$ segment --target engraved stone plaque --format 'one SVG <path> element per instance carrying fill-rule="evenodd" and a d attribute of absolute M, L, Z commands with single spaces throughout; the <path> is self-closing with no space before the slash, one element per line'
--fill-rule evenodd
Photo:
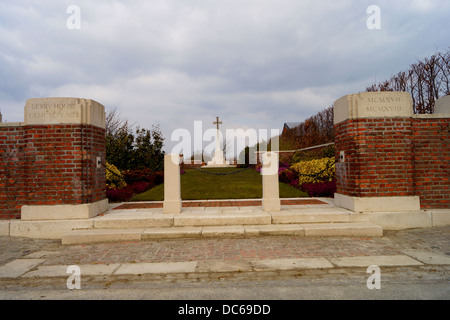
<path fill-rule="evenodd" d="M 387 92 L 366 92 L 355 94 L 345 96 L 337 100 L 334 104 L 334 122 L 335 124 L 343 121 L 347 119 L 365 118 L 394 117 L 413 117 L 412 100 L 411 95 L 406 92 L 395 92 L 389 91 Z"/>
<path fill-rule="evenodd" d="M 94 100 L 74 98 L 33 98 L 26 101 L 24 116 L 25 125 L 38 124 L 89 124 L 104 128 L 105 128 L 105 115 L 104 106 Z"/>

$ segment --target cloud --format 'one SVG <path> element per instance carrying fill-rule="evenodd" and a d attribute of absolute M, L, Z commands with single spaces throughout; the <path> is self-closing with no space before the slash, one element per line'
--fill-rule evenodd
<path fill-rule="evenodd" d="M 18 0 L 0 2 L 0 106 L 4 117 L 10 121 L 22 121 L 21 108 L 30 97 L 69 96 L 95 99 L 109 108 L 117 107 L 123 116 L 142 127 L 150 128 L 154 124 L 159 124 L 169 148 L 170 134 L 177 128 L 192 128 L 194 120 L 203 121 L 206 129 L 218 115 L 224 122 L 224 128 L 281 128 L 285 121 L 301 121 L 328 107 L 343 95 L 364 90 L 375 81 L 381 81 L 406 68 L 416 60 L 448 46 L 450 4 L 445 1 L 376 1 L 381 10 L 381 30 L 366 29 L 367 8 L 373 1 L 338 1 L 256 0 L 193 1 L 169 0 L 140 1 L 98 0 L 50 0 L 43 2 Z M 69 30 L 65 24 L 69 16 L 66 11 L 69 5 L 78 5 L 81 11 L 81 30 Z"/>

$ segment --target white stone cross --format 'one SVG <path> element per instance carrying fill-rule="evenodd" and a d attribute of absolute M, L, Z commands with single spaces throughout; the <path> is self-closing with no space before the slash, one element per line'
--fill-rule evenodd
<path fill-rule="evenodd" d="M 220 141 L 220 135 L 219 124 L 223 124 L 221 123 L 223 122 L 219 121 L 219 117 L 216 117 L 216 121 L 212 122 L 217 125 L 216 134 L 216 146 L 214 154 L 212 161 L 208 161 L 208 165 L 213 166 L 228 166 L 229 162 L 225 160 L 223 150 L 222 152 Z"/>
<path fill-rule="evenodd" d="M 216 136 L 216 147 L 213 159 L 214 162 L 218 162 L 221 163 L 224 161 L 223 156 L 223 151 L 221 150 L 220 141 L 220 135 L 219 124 L 223 124 L 221 123 L 223 122 L 219 121 L 219 117 L 216 117 L 216 121 L 212 123 L 217 125 Z"/>

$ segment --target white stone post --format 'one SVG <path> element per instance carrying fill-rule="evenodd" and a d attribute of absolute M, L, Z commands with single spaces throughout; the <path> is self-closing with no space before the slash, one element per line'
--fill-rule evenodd
<path fill-rule="evenodd" d="M 181 198 L 180 171 L 179 165 L 180 161 L 180 158 L 178 154 L 166 154 L 164 157 L 164 192 L 163 213 L 180 213 L 182 205 Z"/>
<path fill-rule="evenodd" d="M 278 161 L 278 153 L 274 152 L 267 152 L 262 154 L 262 168 L 261 172 L 262 176 L 262 185 L 263 193 L 262 202 L 263 210 L 267 212 L 276 212 L 281 210 L 279 194 Z"/>

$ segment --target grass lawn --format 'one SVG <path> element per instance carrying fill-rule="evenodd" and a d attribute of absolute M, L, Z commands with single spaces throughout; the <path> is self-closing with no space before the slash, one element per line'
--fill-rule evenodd
<path fill-rule="evenodd" d="M 243 199 L 262 198 L 262 176 L 253 169 L 248 169 L 238 173 L 229 175 L 213 175 L 200 172 L 200 170 L 191 169 L 186 171 L 185 174 L 181 175 L 181 199 L 186 200 L 226 199 Z M 130 201 L 160 201 L 164 200 L 164 185 L 162 184 L 135 196 Z M 280 183 L 280 198 L 308 197 L 308 194 L 292 187 L 284 183 Z M 209 172 L 230 172 L 240 170 L 233 168 L 217 168 L 209 169 L 203 169 Z"/>

